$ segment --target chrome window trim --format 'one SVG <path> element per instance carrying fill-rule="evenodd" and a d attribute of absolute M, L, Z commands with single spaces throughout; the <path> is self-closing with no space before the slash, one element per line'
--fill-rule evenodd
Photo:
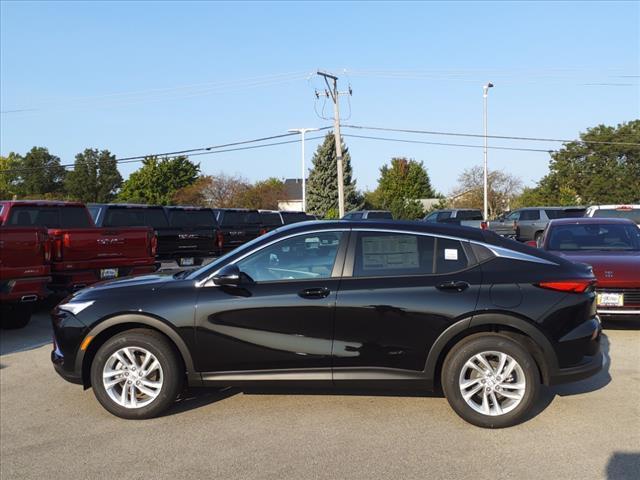
<path fill-rule="evenodd" d="M 402 230 L 386 228 L 378 228 L 357 227 L 353 228 L 348 228 L 322 229 L 299 232 L 274 239 L 274 240 L 249 251 L 225 265 L 234 264 L 243 259 L 259 251 L 280 241 L 298 236 L 316 233 L 341 232 L 349 231 L 358 232 L 373 232 L 403 234 L 410 234 L 447 239 L 479 245 L 491 251 L 496 257 L 541 264 L 553 265 L 557 266 L 558 264 L 554 262 L 527 254 L 475 240 L 450 235 L 427 232 L 423 232 L 412 230 Z M 221 267 L 201 280 L 196 282 L 196 287 L 199 288 L 205 285 L 223 267 Z"/>
<path fill-rule="evenodd" d="M 319 233 L 342 232 L 347 232 L 351 230 L 350 228 L 339 228 L 333 229 L 323 229 L 298 232 L 275 239 L 267 243 L 253 249 L 230 262 L 224 265 L 225 266 L 234 264 L 242 260 L 247 257 L 283 240 L 309 234 Z M 202 287 L 224 267 L 221 267 L 203 279 L 195 283 L 196 288 Z"/>

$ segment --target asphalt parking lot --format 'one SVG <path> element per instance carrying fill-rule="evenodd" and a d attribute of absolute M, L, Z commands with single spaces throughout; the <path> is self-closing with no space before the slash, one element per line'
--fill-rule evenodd
<path fill-rule="evenodd" d="M 454 414 L 442 396 L 389 396 L 366 393 L 339 395 L 332 392 L 243 392 L 232 390 L 194 389 L 164 417 L 145 421 L 125 421 L 110 415 L 98 405 L 91 391 L 65 382 L 54 373 L 49 361 L 51 333 L 46 312 L 39 312 L 25 330 L 1 332 L 0 342 L 0 475 L 1 479 L 62 478 L 178 479 L 233 478 L 243 479 L 370 478 L 437 479 L 469 478 L 640 479 L 640 322 L 610 325 L 605 331 L 604 346 L 609 358 L 606 370 L 589 380 L 544 390 L 536 415 L 522 425 L 503 430 L 483 430 L 465 423 Z"/>

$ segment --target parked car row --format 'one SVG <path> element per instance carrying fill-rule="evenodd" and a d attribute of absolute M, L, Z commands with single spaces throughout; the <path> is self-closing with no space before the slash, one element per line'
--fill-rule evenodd
<path fill-rule="evenodd" d="M 302 212 L 273 212 L 277 216 L 275 224 L 264 225 L 262 215 L 256 210 L 226 209 L 213 209 L 196 207 L 123 204 L 84 204 L 77 202 L 25 200 L 0 202 L 0 299 L 2 303 L 2 327 L 17 328 L 28 324 L 33 304 L 52 293 L 65 295 L 100 281 L 155 272 L 162 262 L 175 261 L 179 266 L 188 267 L 202 264 L 206 258 L 217 257 L 278 226 L 311 218 Z"/>

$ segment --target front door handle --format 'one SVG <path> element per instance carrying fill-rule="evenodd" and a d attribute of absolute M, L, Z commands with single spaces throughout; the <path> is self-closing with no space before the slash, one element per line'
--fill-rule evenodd
<path fill-rule="evenodd" d="M 299 292 L 298 295 L 303 298 L 310 299 L 317 299 L 326 298 L 330 294 L 330 290 L 324 286 L 319 288 L 313 288 L 305 289 Z"/>
<path fill-rule="evenodd" d="M 453 290 L 459 292 L 463 291 L 470 287 L 469 283 L 462 281 L 451 281 L 449 282 L 445 282 L 437 285 L 436 288 L 440 290 Z"/>

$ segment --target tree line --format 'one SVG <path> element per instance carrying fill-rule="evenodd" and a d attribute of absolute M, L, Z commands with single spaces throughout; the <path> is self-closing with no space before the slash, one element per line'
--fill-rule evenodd
<path fill-rule="evenodd" d="M 286 199 L 285 183 L 274 177 L 252 183 L 239 175 L 203 175 L 199 164 L 191 161 L 187 156 L 161 157 L 150 156 L 143 160 L 141 167 L 124 180 L 118 171 L 116 158 L 109 150 L 87 149 L 76 155 L 73 170 L 67 170 L 56 156 L 43 147 L 34 147 L 24 155 L 13 153 L 0 158 L 0 198 L 36 198 L 77 200 L 85 202 L 109 202 L 114 201 L 155 204 L 178 204 L 214 207 L 233 207 L 277 209 L 279 201 Z M 511 209 L 526 206 L 620 203 L 640 202 L 640 119 L 614 126 L 597 125 L 579 136 L 581 141 L 565 143 L 561 149 L 551 154 L 548 173 L 533 187 L 523 188 L 522 180 L 506 171 L 490 170 L 488 177 L 488 205 L 491 218 Z M 446 197 L 433 188 L 424 162 L 404 157 L 394 157 L 380 169 L 376 189 L 369 191 L 358 190 L 352 169 L 349 148 L 343 143 L 343 155 L 346 211 L 363 208 L 390 210 L 397 219 L 420 219 L 426 212 L 420 200 L 437 198 L 441 200 L 430 207 L 483 208 L 483 169 L 479 166 L 465 170 L 459 175 L 457 185 Z M 307 183 L 307 211 L 323 218 L 338 217 L 336 154 L 333 134 L 329 132 L 314 153 Z"/>

